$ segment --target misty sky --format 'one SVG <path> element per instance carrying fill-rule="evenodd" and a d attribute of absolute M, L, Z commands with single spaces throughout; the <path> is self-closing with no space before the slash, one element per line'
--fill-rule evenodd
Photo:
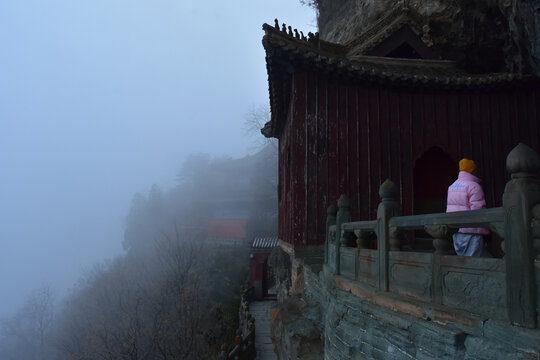
<path fill-rule="evenodd" d="M 13 312 L 30 290 L 49 282 L 59 295 L 96 262 L 121 253 L 125 218 L 134 192 L 146 192 L 154 182 L 165 189 L 173 185 L 176 173 L 187 154 L 200 152 L 240 157 L 250 152 L 252 140 L 246 137 L 242 126 L 249 106 L 268 104 L 268 88 L 261 27 L 264 22 L 272 24 L 275 17 L 305 32 L 316 31 L 315 10 L 299 4 L 299 0 L 186 1 L 182 0 L 0 0 L 0 317 Z"/>

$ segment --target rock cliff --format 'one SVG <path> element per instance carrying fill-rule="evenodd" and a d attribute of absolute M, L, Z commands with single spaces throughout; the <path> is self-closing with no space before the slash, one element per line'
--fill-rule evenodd
<path fill-rule="evenodd" d="M 540 76 L 540 0 L 446 0 L 404 0 L 397 2 L 393 0 L 315 0 L 310 3 L 318 9 L 318 22 L 321 39 L 344 44 L 352 40 L 390 12 L 397 9 L 410 12 L 417 17 L 423 25 L 421 30 L 424 40 L 444 59 L 455 60 L 465 69 L 474 73 L 483 73 L 508 71 L 522 73 L 534 73 Z"/>

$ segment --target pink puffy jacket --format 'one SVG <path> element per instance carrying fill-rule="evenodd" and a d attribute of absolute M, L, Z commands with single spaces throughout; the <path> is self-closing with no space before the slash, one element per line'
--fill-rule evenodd
<path fill-rule="evenodd" d="M 475 176 L 465 171 L 460 171 L 458 178 L 448 189 L 447 206 L 446 212 L 473 210 L 485 208 L 486 204 L 482 187 L 480 184 L 481 180 Z M 460 228 L 459 233 L 478 234 L 490 234 L 489 230 L 485 228 Z"/>

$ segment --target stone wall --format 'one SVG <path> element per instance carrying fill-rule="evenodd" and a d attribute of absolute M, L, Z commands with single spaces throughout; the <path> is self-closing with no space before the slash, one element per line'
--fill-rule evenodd
<path fill-rule="evenodd" d="M 430 37 L 434 50 L 447 60 L 456 60 L 466 70 L 476 73 L 502 72 L 507 71 L 540 74 L 540 0 L 453 0 L 449 1 L 433 0 L 403 0 L 397 2 L 393 0 L 314 0 L 314 4 L 318 10 L 319 31 L 322 39 L 345 44 L 356 37 L 393 9 L 406 7 L 426 25 L 421 30 Z"/>
<path fill-rule="evenodd" d="M 537 359 L 540 353 L 540 345 L 538 339 L 538 330 L 531 330 L 510 326 L 505 323 L 492 320 L 470 318 L 453 321 L 434 321 L 430 317 L 418 318 L 413 306 L 398 305 L 399 299 L 381 293 L 377 302 L 353 290 L 347 292 L 326 266 L 319 272 L 314 271 L 308 264 L 304 269 L 305 288 L 302 293 L 289 298 L 276 313 L 272 327 L 274 341 L 280 359 L 323 359 L 327 360 L 350 359 L 529 359 Z"/>

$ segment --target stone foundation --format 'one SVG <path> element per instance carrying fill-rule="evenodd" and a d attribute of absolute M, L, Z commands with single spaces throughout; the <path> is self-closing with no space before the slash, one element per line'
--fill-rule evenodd
<path fill-rule="evenodd" d="M 370 293 L 348 287 L 347 281 L 333 275 L 326 266 L 303 265 L 304 290 L 288 298 L 273 315 L 272 336 L 279 359 L 323 359 L 327 360 L 366 359 L 538 359 L 540 355 L 540 331 L 520 328 L 498 321 L 482 318 L 469 313 L 450 314 L 411 298 L 384 293 Z M 303 277 L 297 273 L 297 278 Z"/>

